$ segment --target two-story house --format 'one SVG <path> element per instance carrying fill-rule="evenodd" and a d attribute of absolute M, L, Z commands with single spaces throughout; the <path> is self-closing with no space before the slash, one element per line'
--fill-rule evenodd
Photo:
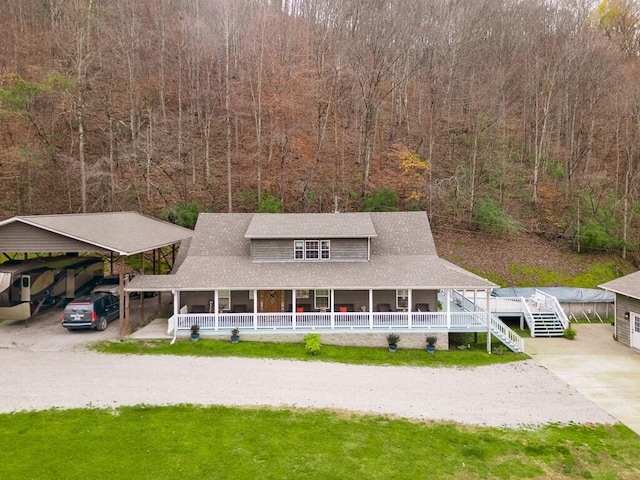
<path fill-rule="evenodd" d="M 200 214 L 192 240 L 182 244 L 175 273 L 163 276 L 137 276 L 128 287 L 129 291 L 171 291 L 174 295 L 174 311 L 168 329 L 175 332 L 194 323 L 200 325 L 202 333 L 228 332 L 237 327 L 244 333 L 305 333 L 311 331 L 326 333 L 356 333 L 402 331 L 429 332 L 488 331 L 491 323 L 489 310 L 452 301 L 454 292 L 465 292 L 468 298 L 488 298 L 495 284 L 438 257 L 427 217 L 424 212 L 394 212 L 385 213 L 242 214 L 210 213 Z"/>

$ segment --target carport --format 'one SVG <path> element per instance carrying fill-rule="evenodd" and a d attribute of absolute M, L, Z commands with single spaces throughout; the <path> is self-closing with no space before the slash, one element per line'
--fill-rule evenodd
<path fill-rule="evenodd" d="M 193 236 L 192 230 L 185 228 L 135 212 L 107 212 L 103 213 L 17 216 L 0 222 L 0 251 L 9 258 L 9 254 L 30 253 L 96 253 L 109 258 L 112 272 L 116 262 L 120 279 L 120 336 L 130 334 L 129 307 L 129 294 L 124 294 L 125 257 L 152 252 L 153 274 L 157 273 L 156 266 L 159 259 L 164 258 L 171 266 L 175 260 L 176 247 L 180 242 Z M 170 246 L 170 254 L 161 250 Z M 142 307 L 140 315 L 145 315 Z"/>

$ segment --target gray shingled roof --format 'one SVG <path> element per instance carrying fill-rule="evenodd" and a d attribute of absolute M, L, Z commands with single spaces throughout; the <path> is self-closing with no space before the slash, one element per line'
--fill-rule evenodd
<path fill-rule="evenodd" d="M 308 238 L 364 238 L 376 236 L 376 232 L 369 216 L 356 213 L 320 213 L 316 214 L 254 214 L 245 235 L 246 238 L 297 238 L 301 239 Z"/>
<path fill-rule="evenodd" d="M 640 271 L 636 272 L 602 284 L 599 287 L 611 292 L 640 300 Z"/>
<path fill-rule="evenodd" d="M 200 214 L 186 258 L 175 274 L 164 276 L 137 276 L 129 285 L 129 290 L 168 290 L 173 288 L 187 290 L 237 289 L 289 289 L 294 288 L 385 289 L 402 288 L 427 289 L 450 288 L 483 289 L 497 287 L 493 283 L 442 259 L 437 256 L 427 217 L 424 212 L 399 212 L 395 213 L 295 214 L 298 219 L 306 217 L 304 224 L 312 224 L 316 215 L 345 216 L 352 222 L 361 225 L 370 222 L 377 235 L 372 241 L 372 254 L 370 262 L 316 262 L 252 263 L 250 259 L 250 240 L 244 234 L 253 223 L 254 214 Z M 269 214 L 270 217 L 288 217 L 293 214 Z M 281 226 L 289 220 L 278 220 Z"/>
<path fill-rule="evenodd" d="M 21 216 L 17 216 L 0 222 L 0 229 L 5 226 L 19 223 L 32 226 L 38 229 L 72 239 L 87 247 L 95 247 L 96 251 L 112 251 L 122 255 L 130 255 L 147 251 L 173 244 L 192 236 L 194 231 L 135 212 L 109 212 L 104 213 Z M 6 239 L 6 244 L 0 243 L 0 251 L 18 252 L 15 240 Z M 32 241 L 29 246 L 30 251 L 49 251 L 39 250 Z M 49 243 L 43 241 L 43 247 Z"/>

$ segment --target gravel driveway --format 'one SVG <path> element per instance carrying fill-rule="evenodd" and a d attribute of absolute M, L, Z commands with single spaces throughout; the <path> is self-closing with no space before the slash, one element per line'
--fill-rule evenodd
<path fill-rule="evenodd" d="M 51 408 L 92 407 L 116 407 L 122 405 L 148 404 L 159 405 L 182 403 L 251 406 L 265 405 L 336 409 L 389 415 L 422 420 L 447 420 L 470 424 L 518 427 L 554 422 L 563 423 L 616 423 L 613 418 L 551 372 L 531 361 L 469 369 L 359 366 L 313 362 L 232 358 L 108 355 L 83 351 L 83 344 L 117 335 L 117 321 L 104 332 L 70 333 L 61 328 L 56 319 L 55 329 L 46 322 L 28 327 L 0 324 L 0 412 Z"/>

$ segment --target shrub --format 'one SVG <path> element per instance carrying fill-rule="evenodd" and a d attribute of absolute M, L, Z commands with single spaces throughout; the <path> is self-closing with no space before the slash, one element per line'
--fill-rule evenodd
<path fill-rule="evenodd" d="M 577 334 L 577 331 L 572 328 L 570 326 L 564 330 L 563 334 L 564 338 L 571 340 L 573 340 Z"/>
<path fill-rule="evenodd" d="M 304 336 L 305 348 L 306 353 L 310 355 L 316 355 L 320 352 L 321 348 L 321 338 L 320 334 L 308 334 Z"/>

